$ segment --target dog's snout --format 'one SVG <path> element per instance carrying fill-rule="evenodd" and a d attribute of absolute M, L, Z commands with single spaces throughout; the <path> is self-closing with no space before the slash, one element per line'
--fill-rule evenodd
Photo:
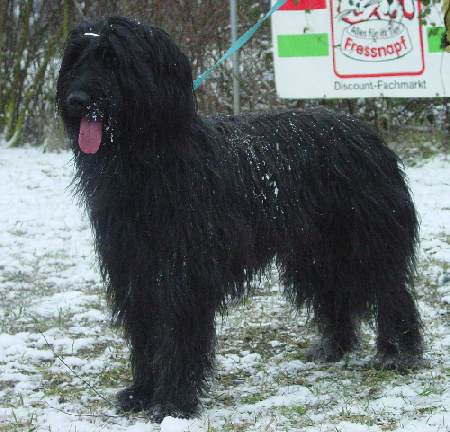
<path fill-rule="evenodd" d="M 70 110 L 78 112 L 82 111 L 84 108 L 85 110 L 88 105 L 90 100 L 89 96 L 86 92 L 80 91 L 73 91 L 68 95 L 67 100 L 67 104 Z"/>

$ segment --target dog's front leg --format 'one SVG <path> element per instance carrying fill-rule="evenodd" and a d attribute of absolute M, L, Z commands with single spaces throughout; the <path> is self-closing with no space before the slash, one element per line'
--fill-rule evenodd
<path fill-rule="evenodd" d="M 131 361 L 133 377 L 133 385 L 118 393 L 118 404 L 123 411 L 149 411 L 154 421 L 160 421 L 166 416 L 190 417 L 198 411 L 199 397 L 205 385 L 206 379 L 212 368 L 215 337 L 215 307 L 211 300 L 212 296 L 205 286 L 189 283 L 188 286 L 174 283 L 156 287 L 159 295 L 153 295 L 151 302 L 147 299 L 128 306 L 123 322 L 131 350 Z"/>
<path fill-rule="evenodd" d="M 207 287 L 197 284 L 189 286 L 176 286 L 167 287 L 166 300 L 161 306 L 161 321 L 158 326 L 158 333 L 152 367 L 154 380 L 154 390 L 151 407 L 151 415 L 156 421 L 160 421 L 166 416 L 189 417 L 197 413 L 199 402 L 199 398 L 205 386 L 207 377 L 212 369 L 215 337 L 215 306 L 211 302 L 211 294 Z"/>
<path fill-rule="evenodd" d="M 130 348 L 130 357 L 133 380 L 132 385 L 118 393 L 118 400 L 119 408 L 125 412 L 137 412 L 150 409 L 154 391 L 154 376 L 153 365 L 155 349 L 158 343 L 158 331 L 153 307 L 149 307 L 152 302 L 145 296 L 141 295 L 122 304 L 121 319 Z M 140 292 L 136 288 L 135 292 Z M 122 306 L 126 303 L 126 307 Z"/>

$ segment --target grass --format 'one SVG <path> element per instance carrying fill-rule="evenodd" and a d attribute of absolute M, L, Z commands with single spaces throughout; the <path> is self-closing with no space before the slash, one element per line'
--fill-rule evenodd
<path fill-rule="evenodd" d="M 19 419 L 16 414 L 12 409 L 11 420 L 6 424 L 0 424 L 0 432 L 34 432 L 38 430 L 37 420 L 37 416 L 35 414 L 31 414 L 29 418 L 25 419 Z"/>
<path fill-rule="evenodd" d="M 448 154 L 450 147 L 449 137 L 447 131 L 436 130 L 432 131 L 427 130 L 423 131 L 410 131 L 406 130 L 400 131 L 396 130 L 394 135 L 386 137 L 389 146 L 410 166 L 422 165 L 428 160 L 435 156 L 442 154 Z"/>

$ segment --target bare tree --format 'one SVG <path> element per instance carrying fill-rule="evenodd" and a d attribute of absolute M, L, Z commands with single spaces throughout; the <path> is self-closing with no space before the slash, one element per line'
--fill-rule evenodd
<path fill-rule="evenodd" d="M 54 90 L 64 40 L 69 31 L 78 21 L 106 15 L 125 15 L 141 21 L 153 23 L 165 29 L 183 49 L 191 60 L 194 78 L 212 66 L 230 46 L 230 36 L 228 3 L 213 0 L 97 0 L 0 0 L 0 133 L 12 147 L 27 142 L 40 142 L 58 128 L 58 121 L 54 114 Z M 241 50 L 241 68 L 240 72 L 241 104 L 243 110 L 276 109 L 290 107 L 305 107 L 319 103 L 363 116 L 380 129 L 390 130 L 394 127 L 407 126 L 410 122 L 421 123 L 435 106 L 448 107 L 440 113 L 433 112 L 437 121 L 444 121 L 444 112 L 449 112 L 448 103 L 443 105 L 442 100 L 362 100 L 300 100 L 288 101 L 277 98 L 275 91 L 272 62 L 272 43 L 268 22 L 258 32 Z M 206 113 L 223 112 L 232 114 L 232 67 L 227 63 L 215 71 L 196 93 L 199 111 Z M 270 0 L 239 0 L 239 33 L 241 34 L 269 9 Z"/>

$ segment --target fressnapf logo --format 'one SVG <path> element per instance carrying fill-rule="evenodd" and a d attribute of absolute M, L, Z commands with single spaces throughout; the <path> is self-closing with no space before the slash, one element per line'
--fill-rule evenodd
<path fill-rule="evenodd" d="M 352 0 L 332 1 L 333 51 L 333 57 L 335 73 L 340 77 L 368 77 L 412 75 L 420 75 L 424 70 L 422 30 L 419 22 L 420 9 L 420 2 L 412 0 L 369 0 L 358 2 Z"/>

